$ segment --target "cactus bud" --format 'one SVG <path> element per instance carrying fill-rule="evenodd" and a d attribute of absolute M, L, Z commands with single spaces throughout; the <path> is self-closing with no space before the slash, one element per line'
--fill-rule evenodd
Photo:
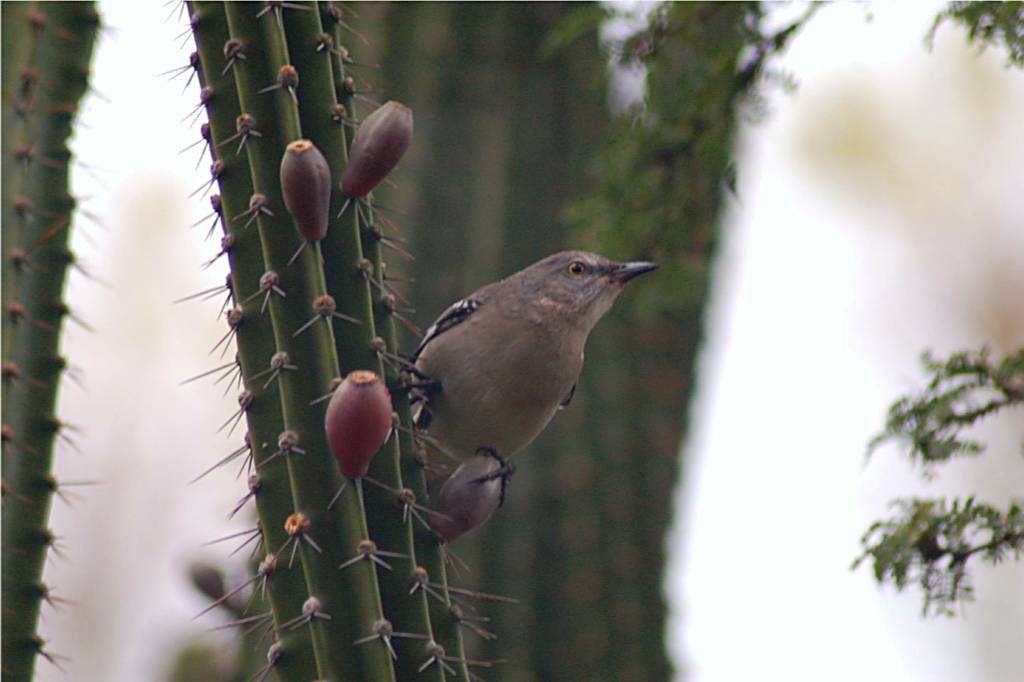
<path fill-rule="evenodd" d="M 308 241 L 318 241 L 324 238 L 327 232 L 331 189 L 331 173 L 327 160 L 310 140 L 300 139 L 288 144 L 281 161 L 280 170 L 280 179 L 283 197 L 286 208 L 291 215 L 299 233 Z"/>
<path fill-rule="evenodd" d="M 217 566 L 204 562 L 195 562 L 189 568 L 189 575 L 192 585 L 204 595 L 215 601 L 219 600 L 225 595 L 224 574 Z"/>
<path fill-rule="evenodd" d="M 366 474 L 371 460 L 387 439 L 392 427 L 392 410 L 390 396 L 381 378 L 375 373 L 365 370 L 355 370 L 344 379 L 333 394 L 326 410 L 325 427 L 330 448 L 342 474 L 349 478 L 358 478 Z"/>
<path fill-rule="evenodd" d="M 502 466 L 493 457 L 476 456 L 462 463 L 443 485 L 434 503 L 434 509 L 428 511 L 428 521 L 435 532 L 447 543 L 485 523 L 497 508 L 501 500 L 502 482 L 500 478 L 480 480 L 496 472 Z"/>
<path fill-rule="evenodd" d="M 413 130 L 413 115 L 411 109 L 396 101 L 388 101 L 367 117 L 359 127 L 351 146 L 348 164 L 342 176 L 341 188 L 348 197 L 362 197 L 369 193 L 397 164 L 409 145 Z"/>

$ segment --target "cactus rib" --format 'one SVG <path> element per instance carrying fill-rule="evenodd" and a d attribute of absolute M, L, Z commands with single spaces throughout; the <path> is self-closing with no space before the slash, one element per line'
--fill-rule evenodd
<path fill-rule="evenodd" d="M 17 301 L 16 293 L 21 271 L 19 249 L 23 249 L 22 232 L 29 215 L 29 207 L 24 196 L 25 184 L 32 152 L 27 136 L 31 110 L 38 83 L 38 71 L 34 69 L 42 16 L 34 12 L 36 3 L 23 2 L 2 4 L 3 25 L 9 27 L 2 39 L 2 106 L 2 175 L 5 179 L 2 185 L 3 262 L 1 294 L 4 314 L 7 318 L 2 330 L 2 359 L 7 362 L 13 330 L 19 320 L 10 315 L 11 305 Z"/>
<path fill-rule="evenodd" d="M 399 466 L 399 440 L 394 436 L 373 460 L 370 477 L 388 488 L 375 485 L 363 486 L 370 535 L 382 548 L 405 555 L 408 559 L 396 559 L 393 571 L 378 572 L 385 613 L 396 631 L 417 636 L 395 638 L 397 679 L 442 679 L 443 673 L 439 665 L 420 672 L 419 668 L 428 657 L 423 645 L 433 638 L 426 593 L 419 590 L 409 594 L 410 580 L 418 557 L 413 541 L 413 521 L 395 497 L 406 487 Z M 344 210 L 346 199 L 336 188 L 331 205 L 332 226 L 322 244 L 328 292 L 349 305 L 345 313 L 361 321 L 360 325 L 344 325 L 335 332 L 335 342 L 343 374 L 362 367 L 387 377 L 394 405 L 406 402 L 394 372 L 387 373 L 380 353 L 373 311 L 373 273 L 367 268 L 361 241 L 359 212 L 352 205 Z M 299 89 L 299 107 L 303 132 L 327 153 L 333 172 L 333 186 L 337 188 L 347 160 L 347 139 L 338 114 L 332 67 L 340 68 L 340 57 L 332 52 L 333 38 L 324 32 L 320 14 L 311 12 L 293 12 L 285 15 L 284 22 L 291 60 L 306 78 L 308 86 Z"/>
<path fill-rule="evenodd" d="M 236 301 L 244 301 L 257 291 L 259 279 L 266 268 L 258 233 L 231 217 L 245 213 L 253 190 L 246 158 L 235 152 L 235 146 L 225 143 L 235 132 L 240 113 L 233 76 L 221 72 L 222 49 L 228 38 L 226 21 L 219 3 L 192 2 L 189 6 L 199 58 L 200 82 L 214 92 L 206 104 L 211 153 L 224 169 L 217 175 L 221 193 L 218 210 L 225 233 L 233 238 L 227 256 L 231 268 L 232 290 Z M 289 472 L 284 460 L 269 461 L 275 451 L 278 435 L 285 430 L 276 386 L 264 387 L 264 380 L 251 380 L 266 364 L 276 350 L 269 316 L 258 314 L 259 302 L 255 300 L 238 308 L 242 317 L 235 323 L 237 355 L 247 389 L 254 397 L 246 412 L 249 445 L 260 482 L 258 493 L 254 497 L 265 547 L 269 553 L 284 545 L 288 538 L 281 521 L 294 510 Z M 281 628 L 299 614 L 308 592 L 302 570 L 289 570 L 285 562 L 277 562 L 267 582 L 268 594 L 281 653 L 275 668 L 284 679 L 314 679 L 317 674 L 310 635 L 307 628 Z"/>
<path fill-rule="evenodd" d="M 419 568 L 426 571 L 429 580 L 442 587 L 437 593 L 445 602 L 432 598 L 427 599 L 434 639 L 444 648 L 447 655 L 455 664 L 458 680 L 470 680 L 462 635 L 448 591 L 447 571 L 442 550 L 432 532 L 422 524 L 413 522 L 410 526 L 413 533 L 413 545 Z M 352 209 L 352 220 L 362 245 L 362 251 L 371 266 L 369 276 L 374 278 L 373 286 L 376 290 L 373 309 L 376 327 L 385 345 L 384 350 L 397 356 L 398 348 L 393 306 L 385 304 L 383 275 L 384 269 L 380 233 L 373 224 L 372 198 L 367 197 L 363 202 L 366 207 L 364 225 L 362 211 Z M 400 428 L 397 441 L 400 476 L 406 487 L 420 504 L 428 504 L 428 495 L 423 466 L 412 434 L 412 419 L 407 395 L 400 389 L 402 381 L 392 363 L 388 365 L 387 381 L 392 390 L 393 405 L 399 419 Z M 348 114 L 349 120 L 356 120 L 354 88 L 345 72 L 345 65 L 339 56 L 331 60 L 338 102 Z M 342 25 L 333 14 L 328 14 L 334 20 L 330 25 L 335 45 L 342 46 Z M 353 135 L 347 135 L 346 144 L 351 145 Z"/>

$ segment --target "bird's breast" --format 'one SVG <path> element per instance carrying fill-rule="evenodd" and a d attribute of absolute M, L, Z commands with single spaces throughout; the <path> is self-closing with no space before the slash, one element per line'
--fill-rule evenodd
<path fill-rule="evenodd" d="M 480 447 L 494 448 L 502 456 L 509 456 L 529 444 L 546 426 L 578 377 L 582 362 L 582 345 L 555 339 L 542 328 L 531 325 L 529 332 L 519 339 L 498 338 L 492 335 L 474 333 L 471 319 L 446 333 L 474 334 L 476 343 L 461 343 L 454 337 L 421 356 L 418 366 L 424 373 L 441 383 L 441 391 L 429 401 L 431 418 L 427 433 L 447 453 L 459 459 L 471 456 Z"/>

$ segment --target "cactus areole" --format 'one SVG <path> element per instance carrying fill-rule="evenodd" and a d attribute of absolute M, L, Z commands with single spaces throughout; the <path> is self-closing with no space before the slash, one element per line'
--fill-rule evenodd
<path fill-rule="evenodd" d="M 342 176 L 341 185 L 342 191 L 349 197 L 363 197 L 374 189 L 395 167 L 408 147 L 411 140 L 413 129 L 413 115 L 411 109 L 396 101 L 389 101 L 367 116 L 358 128 L 349 152 L 349 161 Z"/>
<path fill-rule="evenodd" d="M 330 448 L 342 474 L 352 480 L 365 475 L 374 456 L 387 439 L 392 427 L 392 408 L 390 396 L 382 380 L 376 373 L 365 370 L 355 370 L 346 377 L 334 392 L 326 409 L 325 428 Z"/>
<path fill-rule="evenodd" d="M 280 178 L 283 199 L 287 210 L 291 214 L 297 230 L 307 241 L 318 241 L 324 238 L 327 232 L 331 189 L 331 173 L 327 160 L 310 140 L 300 139 L 288 144 L 281 161 Z"/>

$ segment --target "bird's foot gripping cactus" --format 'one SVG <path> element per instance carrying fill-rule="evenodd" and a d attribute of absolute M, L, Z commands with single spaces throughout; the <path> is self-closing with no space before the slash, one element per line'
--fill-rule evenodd
<path fill-rule="evenodd" d="M 58 353 L 63 319 L 71 314 L 63 298 L 65 278 L 75 259 L 68 243 L 76 203 L 69 189 L 71 153 L 68 147 L 79 103 L 88 88 L 89 65 L 100 21 L 93 3 L 3 3 L 3 80 L 2 221 L 3 370 L 2 465 L 3 493 L 2 661 L 4 680 L 31 680 L 37 653 L 56 664 L 59 657 L 49 652 L 36 631 L 42 602 L 56 600 L 42 580 L 44 558 L 55 537 L 47 526 L 52 495 L 60 487 L 51 473 L 55 440 L 67 426 L 55 415 L 58 386 L 68 363 Z"/>
<path fill-rule="evenodd" d="M 282 680 L 365 680 L 470 678 L 461 639 L 459 611 L 451 603 L 440 546 L 415 507 L 426 498 L 426 484 L 411 433 L 409 406 L 401 386 L 395 327 L 398 306 L 383 277 L 382 245 L 387 244 L 366 194 L 389 170 L 359 160 L 359 145 L 350 164 L 348 127 L 355 120 L 354 87 L 346 72 L 346 52 L 340 46 L 346 11 L 332 3 L 239 3 L 193 2 L 188 4 L 197 50 L 194 61 L 202 81 L 201 102 L 210 119 L 203 132 L 214 155 L 210 183 L 220 188 L 213 204 L 226 233 L 221 244 L 232 268 L 228 289 L 234 303 L 228 314 L 245 388 L 238 401 L 248 427 L 246 445 L 255 467 L 250 488 L 259 517 L 259 532 L 268 560 L 260 582 L 266 586 L 275 636 L 262 675 L 275 671 Z M 368 437 L 354 452 L 346 411 L 367 407 L 335 404 L 355 399 L 344 393 L 347 384 L 379 385 L 383 376 L 395 411 L 384 423 L 395 423 L 391 438 L 373 456 L 361 446 L 380 439 Z M 392 167 L 411 134 L 411 111 L 391 104 L 362 135 L 377 155 L 383 145 Z M 359 187 L 346 197 L 341 188 L 345 170 Z M 325 413 L 337 415 L 343 415 L 325 428 Z"/>

